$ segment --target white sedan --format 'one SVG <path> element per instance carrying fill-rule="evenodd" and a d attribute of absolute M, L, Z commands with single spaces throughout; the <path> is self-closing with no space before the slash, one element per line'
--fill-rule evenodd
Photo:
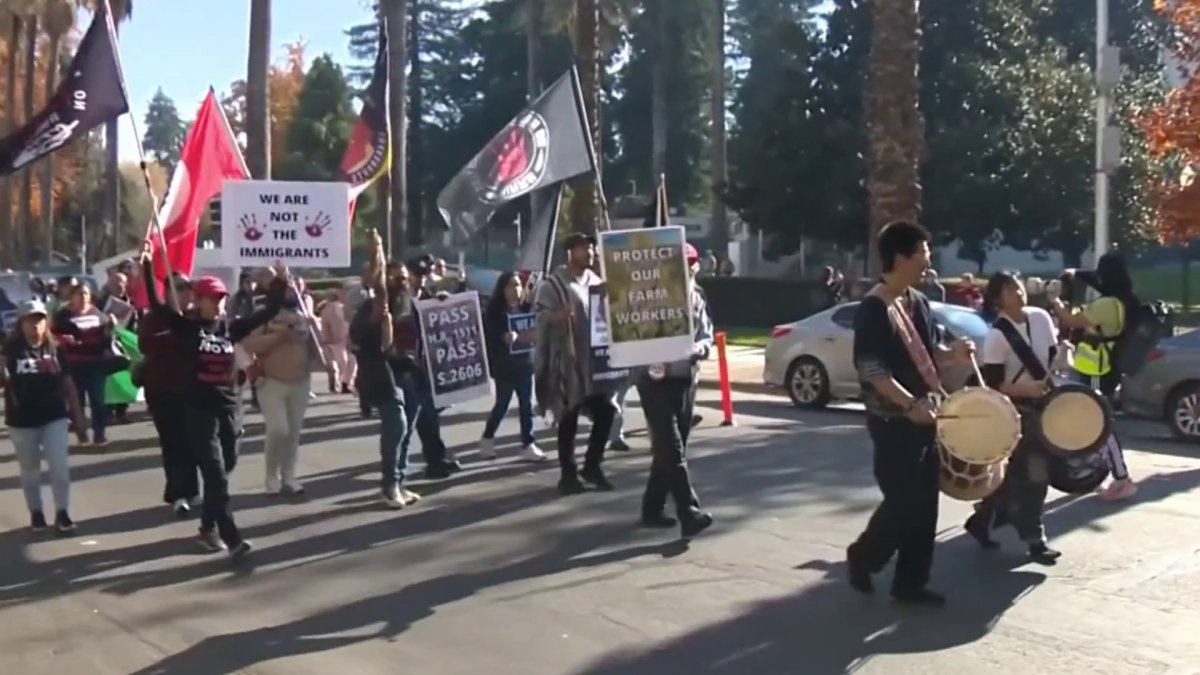
<path fill-rule="evenodd" d="M 822 408 L 834 400 L 857 400 L 860 396 L 860 386 L 853 362 L 854 319 L 859 302 L 848 302 L 822 311 L 799 321 L 775 327 L 765 348 L 763 377 L 766 384 L 784 388 L 796 407 Z M 961 306 L 932 302 L 931 306 L 944 340 L 969 337 L 981 351 L 989 326 L 977 311 Z M 948 390 L 960 388 L 971 374 L 971 367 L 967 365 L 947 370 L 942 376 Z"/>

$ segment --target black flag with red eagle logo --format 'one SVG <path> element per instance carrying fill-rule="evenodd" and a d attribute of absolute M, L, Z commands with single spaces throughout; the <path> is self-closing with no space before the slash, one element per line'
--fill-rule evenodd
<path fill-rule="evenodd" d="M 456 243 L 464 243 L 482 229 L 500 206 L 533 191 L 594 170 L 594 154 L 576 74 L 573 67 L 512 120 L 452 179 L 439 195 L 437 205 Z"/>

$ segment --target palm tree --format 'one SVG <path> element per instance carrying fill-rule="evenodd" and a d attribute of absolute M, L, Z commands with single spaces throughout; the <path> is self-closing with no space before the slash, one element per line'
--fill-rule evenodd
<path fill-rule="evenodd" d="M 271 0 L 251 0 L 247 74 L 246 83 L 246 116 L 247 166 L 253 178 L 263 180 L 271 177 L 271 150 L 269 104 L 269 75 L 271 52 Z"/>
<path fill-rule="evenodd" d="M 23 46 L 25 52 L 22 90 L 23 110 L 23 121 L 27 123 L 35 113 L 38 28 L 38 14 L 42 4 L 40 0 L 33 0 L 25 3 L 23 9 L 25 13 L 22 23 L 25 32 Z M 21 172 L 21 183 L 18 208 L 18 223 L 14 230 L 13 247 L 17 253 L 19 260 L 29 260 L 34 229 L 31 222 L 32 180 L 32 168 L 27 168 Z"/>
<path fill-rule="evenodd" d="M 675 5 L 668 0 L 650 0 L 647 4 L 654 36 L 651 46 L 652 61 L 651 66 L 651 179 L 656 183 L 666 170 L 667 136 L 667 86 L 669 74 L 668 55 L 673 45 L 668 28 L 668 13 Z"/>
<path fill-rule="evenodd" d="M 544 9 L 544 0 L 527 0 L 526 11 L 526 23 L 525 28 L 527 44 L 527 88 L 528 100 L 532 102 L 542 91 L 541 70 L 541 43 Z"/>
<path fill-rule="evenodd" d="M 594 180 L 580 183 L 571 201 L 573 226 L 579 231 L 593 232 L 597 230 L 597 213 L 599 198 L 597 189 L 602 177 L 602 152 L 600 126 L 601 65 L 603 58 L 600 45 L 600 14 L 597 0 L 576 0 L 574 41 L 575 55 L 580 68 L 579 77 L 584 100 L 584 110 L 589 121 L 596 163 Z"/>
<path fill-rule="evenodd" d="M 869 237 L 868 247 L 869 275 L 880 273 L 880 262 L 873 242 L 878 232 L 886 223 L 902 219 L 917 222 L 920 218 L 922 193 L 919 178 L 919 166 L 924 151 L 922 118 L 918 105 L 918 59 L 920 32 L 916 0 L 875 0 L 872 4 L 872 35 L 868 66 L 865 112 L 868 136 Z"/>
<path fill-rule="evenodd" d="M 75 0 L 47 0 L 42 15 L 44 28 L 48 38 L 48 65 L 46 77 L 45 95 L 48 101 L 58 83 L 60 50 L 62 46 L 62 39 L 74 25 Z M 42 225 L 45 238 L 45 260 L 49 264 L 54 243 L 53 192 L 54 170 L 53 155 L 48 155 L 43 161 L 43 173 L 41 181 L 41 201 L 43 221 Z"/>
<path fill-rule="evenodd" d="M 712 248 L 722 259 L 727 258 L 729 235 L 727 216 L 723 196 L 727 183 L 725 99 L 725 0 L 714 0 L 714 22 L 712 36 L 711 125 L 711 178 L 713 187 L 710 229 Z"/>
<path fill-rule="evenodd" d="M 0 14 L 0 23 L 5 30 L 7 63 L 6 62 L 5 111 L 4 132 L 5 136 L 15 127 L 17 118 L 15 105 L 17 92 L 18 59 L 21 31 L 21 18 L 15 7 L 11 6 Z M 0 240 L 8 242 L 14 241 L 12 215 L 12 189 L 11 176 L 5 176 L 0 183 Z M 12 246 L 3 247 L 7 253 L 0 256 L 0 262 L 7 263 L 17 259 Z"/>

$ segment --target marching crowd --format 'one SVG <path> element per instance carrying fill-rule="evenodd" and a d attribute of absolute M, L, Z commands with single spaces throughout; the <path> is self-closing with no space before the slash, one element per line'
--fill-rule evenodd
<path fill-rule="evenodd" d="M 104 397 L 105 380 L 124 370 L 141 389 L 160 441 L 165 486 L 162 497 L 181 521 L 200 511 L 199 545 L 241 560 L 253 547 L 239 533 L 231 503 L 228 476 L 238 464 L 246 393 L 263 415 L 266 494 L 303 494 L 296 470 L 314 370 L 327 372 L 330 393 L 356 394 L 363 418 L 379 420 L 380 495 L 384 505 L 399 510 L 422 499 L 409 488 L 409 451 L 414 432 L 420 441 L 426 480 L 443 480 L 462 469 L 443 441 L 415 303 L 464 291 L 463 278 L 447 271 L 445 262 L 428 255 L 405 263 L 387 260 L 378 235 L 363 269 L 359 285 L 335 290 L 321 303 L 283 266 L 242 274 L 232 294 L 219 277 L 175 275 L 156 283 L 151 248 L 115 269 L 94 302 L 90 286 L 75 277 L 35 286 L 35 296 L 18 305 L 16 327 L 4 339 L 0 387 L 4 388 L 5 420 L 17 457 L 32 529 L 48 528 L 40 486 L 43 461 L 48 466 L 55 511 L 54 528 L 71 533 L 69 459 L 71 432 L 81 444 L 104 444 L 111 410 Z M 523 461 L 538 462 L 550 459 L 534 440 L 534 418 L 546 415 L 557 428 L 558 490 L 562 496 L 614 488 L 603 469 L 607 448 L 624 449 L 621 413 L 629 387 L 637 386 L 649 429 L 654 457 L 640 513 L 644 527 L 678 528 L 689 539 L 711 526 L 713 516 L 701 510 L 687 467 L 686 444 L 697 417 L 693 411 L 699 361 L 708 358 L 714 336 L 703 294 L 694 280 L 701 267 L 700 255 L 690 244 L 684 247 L 691 278 L 689 299 L 695 331 L 693 354 L 680 361 L 626 371 L 595 367 L 591 307 L 605 283 L 596 272 L 596 239 L 580 234 L 565 238 L 566 262 L 534 286 L 513 270 L 501 275 L 481 314 L 495 401 L 479 440 L 479 456 L 496 458 L 495 435 L 516 396 Z M 113 338 L 116 326 L 136 330 L 140 358 L 131 360 Z M 580 415 L 593 423 L 581 467 L 574 453 Z M 528 330 L 513 331 L 509 316 L 532 313 L 536 319 Z M 145 289 L 144 303 L 132 297 L 135 283 Z M 674 501 L 676 518 L 666 515 L 667 497 Z M 533 345 L 530 350 L 510 349 L 519 340 Z"/>

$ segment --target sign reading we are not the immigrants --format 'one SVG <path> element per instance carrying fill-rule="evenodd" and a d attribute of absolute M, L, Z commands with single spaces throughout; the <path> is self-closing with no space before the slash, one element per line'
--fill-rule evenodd
<path fill-rule="evenodd" d="M 222 248 L 231 266 L 250 267 L 269 266 L 279 261 L 296 268 L 348 267 L 351 263 L 351 247 L 348 184 L 336 182 L 249 181 L 225 181 L 222 192 Z"/>
<path fill-rule="evenodd" d="M 492 383 L 489 372 L 478 292 L 471 291 L 448 296 L 444 299 L 438 298 L 416 301 L 415 306 L 419 318 L 425 356 L 425 363 L 431 384 L 434 403 L 439 407 L 456 404 L 491 395 Z"/>

